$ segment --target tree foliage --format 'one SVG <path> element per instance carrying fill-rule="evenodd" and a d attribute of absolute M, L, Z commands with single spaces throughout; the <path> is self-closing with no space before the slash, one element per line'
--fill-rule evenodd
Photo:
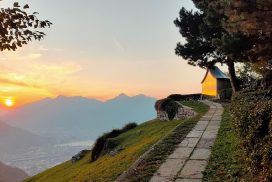
<path fill-rule="evenodd" d="M 234 62 L 243 62 L 245 58 L 243 53 L 250 48 L 251 44 L 248 38 L 242 34 L 238 33 L 234 34 L 229 34 L 224 28 L 221 23 L 221 21 L 224 17 L 223 15 L 218 13 L 209 7 L 205 1 L 199 1 L 194 2 L 200 11 L 192 12 L 194 11 L 189 11 L 184 8 L 180 9 L 179 17 L 174 21 L 175 25 L 179 28 L 180 34 L 186 39 L 186 43 L 182 44 L 178 43 L 175 51 L 177 55 L 183 57 L 191 65 L 195 66 L 199 66 L 202 68 L 209 68 L 213 66 L 217 63 L 226 64 L 228 67 L 232 85 L 233 91 L 239 91 L 239 85 L 235 73 Z"/>
<path fill-rule="evenodd" d="M 175 24 L 179 29 L 181 34 L 186 40 L 185 44 L 178 43 L 176 50 L 176 54 L 183 57 L 190 65 L 199 66 L 203 68 L 210 67 L 216 63 L 227 64 L 233 89 L 235 91 L 239 90 L 239 85 L 235 73 L 234 63 L 238 62 L 245 63 L 252 63 L 252 68 L 262 73 L 263 79 L 262 87 L 266 88 L 271 86 L 272 66 L 272 12 L 272 0 L 263 1 L 265 0 L 231 0 L 227 1 L 223 0 L 193 0 L 194 3 L 199 10 L 198 12 L 188 11 L 182 8 L 180 12 L 179 18 L 175 20 Z"/>
<path fill-rule="evenodd" d="M 221 23 L 225 16 L 217 12 L 212 8 L 209 5 L 206 1 L 201 1 L 197 0 L 199 1 L 194 1 L 196 5 L 200 11 L 195 12 L 189 11 L 184 8 L 180 10 L 179 18 L 174 21 L 175 25 L 179 28 L 180 33 L 186 40 L 185 44 L 178 43 L 176 50 L 176 54 L 184 58 L 189 61 L 189 64 L 196 65 L 203 67 L 208 67 L 217 63 L 242 62 L 246 61 L 246 51 L 250 49 L 252 45 L 250 40 L 247 36 L 240 33 L 241 32 L 231 33 L 227 32 Z"/>
<path fill-rule="evenodd" d="M 225 23 L 225 27 L 231 32 L 235 32 L 240 31 L 252 35 L 266 36 L 271 37 L 272 35 L 272 0 L 234 0 L 224 1 L 220 0 L 221 7 L 223 7 L 224 13 L 228 18 Z M 215 3 L 216 1 L 212 2 Z"/>
<path fill-rule="evenodd" d="M 11 8 L 1 8 L 0 11 L 0 50 L 2 51 L 7 50 L 11 50 L 15 51 L 17 48 L 27 44 L 29 41 L 36 40 L 41 40 L 45 35 L 45 33 L 39 30 L 53 25 L 49 20 L 39 20 L 37 16 L 38 12 L 29 13 L 25 10 L 29 9 L 29 5 L 20 6 L 16 1 Z"/>
<path fill-rule="evenodd" d="M 265 84 L 267 85 L 267 82 L 265 80 L 271 79 L 272 71 L 272 53 L 271 55 L 272 49 L 272 0 L 227 0 L 229 1 L 221 0 L 218 1 L 214 0 L 209 0 L 205 2 L 213 9 L 222 14 L 225 18 L 221 20 L 221 23 L 226 30 L 229 34 L 233 34 L 240 33 L 246 36 L 251 40 L 252 46 L 246 53 L 246 59 L 252 63 L 256 66 L 261 65 L 260 69 L 262 69 L 262 76 L 263 74 Z"/>
<path fill-rule="evenodd" d="M 246 64 L 242 64 L 237 70 L 237 73 L 241 88 L 246 89 L 254 89 L 258 88 L 261 82 L 261 75 L 259 73 L 254 70 L 254 65 L 253 67 L 252 63 L 244 63 Z"/>
<path fill-rule="evenodd" d="M 182 57 L 187 60 L 190 65 L 196 66 L 200 66 L 201 68 L 205 68 L 210 67 L 219 62 L 224 63 L 226 59 L 226 56 L 216 50 L 216 48 L 212 43 L 214 38 L 222 37 L 222 31 L 220 27 L 210 26 L 206 23 L 204 19 L 206 14 L 202 12 L 197 12 L 189 11 L 184 8 L 180 9 L 179 17 L 174 22 L 179 29 L 180 34 L 186 39 L 186 44 L 178 43 L 175 51 L 177 55 Z"/>

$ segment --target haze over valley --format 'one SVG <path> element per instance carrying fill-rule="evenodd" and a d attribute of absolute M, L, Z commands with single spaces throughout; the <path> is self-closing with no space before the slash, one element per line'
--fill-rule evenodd
<path fill-rule="evenodd" d="M 84 149 L 90 149 L 95 139 L 104 132 L 108 131 L 114 128 L 121 128 L 125 123 L 134 122 L 140 123 L 155 118 L 155 112 L 154 107 L 155 99 L 147 96 L 141 95 L 130 97 L 124 94 L 120 94 L 119 96 L 104 102 L 98 100 L 81 97 L 70 97 L 60 96 L 53 99 L 47 98 L 37 102 L 20 107 L 8 113 L 1 117 L 0 128 L 0 145 L 1 149 L 0 154 L 0 159 L 8 165 L 16 166 L 26 171 L 29 175 L 33 175 L 45 169 L 67 160 L 80 151 Z"/>

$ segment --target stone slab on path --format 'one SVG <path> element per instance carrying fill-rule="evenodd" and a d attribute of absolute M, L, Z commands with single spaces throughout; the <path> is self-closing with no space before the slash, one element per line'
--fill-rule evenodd
<path fill-rule="evenodd" d="M 185 160 L 183 159 L 167 159 L 165 163 L 162 164 L 160 168 L 157 172 L 157 174 L 158 176 L 174 178 L 179 171 L 180 168 L 185 164 Z"/>
<path fill-rule="evenodd" d="M 199 138 L 186 138 L 177 146 L 180 147 L 185 147 L 194 148 L 197 144 L 199 142 Z"/>
<path fill-rule="evenodd" d="M 201 160 L 208 160 L 211 154 L 211 150 L 206 148 L 196 148 L 193 153 L 191 157 L 190 158 L 190 159 Z"/>
<path fill-rule="evenodd" d="M 198 131 L 192 130 L 187 136 L 187 138 L 200 138 L 202 136 L 203 132 L 204 131 Z"/>
<path fill-rule="evenodd" d="M 206 148 L 210 149 L 214 144 L 215 142 L 215 138 L 209 139 L 205 138 L 201 138 L 203 139 L 200 139 L 199 143 L 197 144 L 197 148 Z"/>
<path fill-rule="evenodd" d="M 201 179 L 203 176 L 202 172 L 204 171 L 207 164 L 207 161 L 205 160 L 189 160 L 181 171 L 181 172 L 178 177 L 180 178 L 191 179 Z"/>
<path fill-rule="evenodd" d="M 188 159 L 186 158 L 190 157 L 191 153 L 193 152 L 194 148 L 186 147 L 179 147 L 174 151 L 173 155 L 172 153 L 168 158 L 171 159 Z"/>
<path fill-rule="evenodd" d="M 175 150 L 160 167 L 151 179 L 150 182 L 198 182 L 202 181 L 203 174 L 202 173 L 205 169 L 207 165 L 209 158 L 211 154 L 211 148 L 215 142 L 222 118 L 223 110 L 221 104 L 208 101 L 204 101 L 204 103 L 210 106 L 209 110 L 200 120 L 192 130 L 181 143 L 177 146 Z"/>

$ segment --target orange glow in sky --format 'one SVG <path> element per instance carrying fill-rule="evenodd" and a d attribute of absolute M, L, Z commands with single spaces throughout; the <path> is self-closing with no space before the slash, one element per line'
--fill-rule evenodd
<path fill-rule="evenodd" d="M 10 99 L 6 99 L 5 101 L 5 105 L 8 107 L 10 107 L 14 106 L 14 102 Z"/>
<path fill-rule="evenodd" d="M 194 9 L 193 1 L 167 0 L 131 1 L 124 0 L 116 1 L 85 1 L 81 3 L 70 0 L 63 6 L 61 1 L 49 0 L 43 1 L 27 0 L 31 7 L 30 12 L 37 10 L 42 16 L 55 24 L 49 29 L 45 29 L 46 36 L 44 40 L 32 42 L 15 51 L 2 51 L 0 57 L 0 108 L 11 109 L 46 98 L 54 98 L 60 95 L 69 96 L 81 96 L 89 98 L 95 98 L 103 101 L 114 97 L 122 93 L 132 96 L 142 94 L 160 99 L 172 94 L 182 94 L 201 93 L 201 83 L 206 71 L 202 69 L 188 65 L 186 61 L 175 55 L 175 47 L 178 42 L 184 43 L 185 39 L 181 37 L 178 29 L 173 25 L 173 20 L 177 18 L 181 7 L 188 9 Z M 14 0 L 0 1 L 1 8 L 13 6 Z M 58 10 L 61 5 L 63 12 L 68 12 L 72 9 L 81 10 L 73 13 L 63 13 Z M 69 23 L 73 21 L 73 26 Z"/>
<path fill-rule="evenodd" d="M 11 108 L 15 106 L 15 98 L 13 97 L 0 97 L 0 107 L 1 105 L 4 106 L 6 108 Z"/>

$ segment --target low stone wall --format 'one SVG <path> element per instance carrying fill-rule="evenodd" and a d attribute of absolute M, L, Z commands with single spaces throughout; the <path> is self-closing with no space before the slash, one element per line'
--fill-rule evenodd
<path fill-rule="evenodd" d="M 186 106 L 182 106 L 178 109 L 178 113 L 176 115 L 174 119 L 177 120 L 183 119 L 185 118 L 189 118 L 195 116 L 196 114 L 193 110 L 192 108 Z M 169 119 L 166 111 L 157 111 L 157 119 L 164 121 L 169 121 Z"/>

